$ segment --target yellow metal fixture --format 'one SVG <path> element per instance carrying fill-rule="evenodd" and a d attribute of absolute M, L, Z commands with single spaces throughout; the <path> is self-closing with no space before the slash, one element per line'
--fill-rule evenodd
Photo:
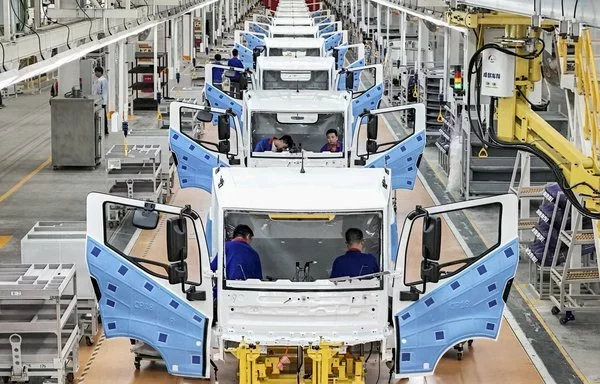
<path fill-rule="evenodd" d="M 306 347 L 272 347 L 262 348 L 267 353 L 262 353 L 259 345 L 250 346 L 244 340 L 235 348 L 226 350 L 239 360 L 238 375 L 238 384 L 298 384 L 328 384 L 332 383 L 341 384 L 365 384 L 365 377 L 364 360 L 362 356 L 356 358 L 350 353 L 342 353 L 343 344 L 333 344 L 321 340 L 318 345 L 310 345 Z M 305 367 L 304 372 L 296 372 L 297 365 Z M 291 364 L 282 365 L 281 361 L 284 356 Z M 293 351 L 302 351 L 288 357 L 288 350 Z"/>

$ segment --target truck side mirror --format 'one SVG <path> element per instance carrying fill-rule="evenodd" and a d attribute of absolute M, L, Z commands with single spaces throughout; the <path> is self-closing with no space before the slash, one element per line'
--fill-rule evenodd
<path fill-rule="evenodd" d="M 367 127 L 367 139 L 370 140 L 377 140 L 378 132 L 378 117 L 375 115 L 370 115 L 368 116 Z"/>
<path fill-rule="evenodd" d="M 145 209 L 141 208 L 137 208 L 134 212 L 132 223 L 137 228 L 145 230 L 153 230 L 157 227 L 159 219 L 159 212 L 152 210 Z"/>
<path fill-rule="evenodd" d="M 422 244 L 422 256 L 424 260 L 438 261 L 440 260 L 441 238 L 441 218 L 437 217 L 426 216 L 423 223 Z"/>
<path fill-rule="evenodd" d="M 230 138 L 230 122 L 229 120 L 230 118 L 228 114 L 222 114 L 218 116 L 218 136 L 220 141 L 223 140 L 229 140 Z"/>
<path fill-rule="evenodd" d="M 205 122 L 207 123 L 212 121 L 212 113 L 208 111 L 204 110 L 201 110 L 197 112 L 196 119 L 199 121 Z"/>
<path fill-rule="evenodd" d="M 167 220 L 167 253 L 168 261 L 172 263 L 175 262 L 183 262 L 187 257 L 187 225 L 185 217 L 172 217 Z"/>
<path fill-rule="evenodd" d="M 333 50 L 333 55 L 335 63 L 335 68 L 336 70 L 340 68 L 338 66 L 339 50 L 335 48 Z"/>
<path fill-rule="evenodd" d="M 349 91 L 353 91 L 354 89 L 354 77 L 352 72 L 348 71 L 346 71 L 345 86 L 346 90 Z"/>
<path fill-rule="evenodd" d="M 188 278 L 188 274 L 187 263 L 183 262 L 178 263 L 169 265 L 167 271 L 169 283 L 173 285 L 177 284 L 181 284 L 186 282 Z"/>

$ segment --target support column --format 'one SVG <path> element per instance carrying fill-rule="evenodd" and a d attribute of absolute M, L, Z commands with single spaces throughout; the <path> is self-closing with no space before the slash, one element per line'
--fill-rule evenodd
<path fill-rule="evenodd" d="M 365 17 L 366 11 L 365 4 L 365 0 L 361 0 L 361 8 L 360 22 L 359 29 L 362 30 L 365 28 Z"/>
<path fill-rule="evenodd" d="M 13 1 L 11 0 L 6 0 L 2 1 L 2 11 L 4 30 L 4 37 L 5 41 L 10 41 L 10 39 L 12 31 L 12 17 L 10 5 L 10 1 Z"/>
<path fill-rule="evenodd" d="M 107 111 L 109 112 L 117 110 L 116 105 L 116 95 L 117 83 L 116 79 L 117 69 L 117 48 L 116 44 L 111 44 L 108 48 L 108 55 L 106 61 L 106 74 L 108 81 L 108 100 Z"/>
<path fill-rule="evenodd" d="M 61 95 L 67 92 L 71 91 L 71 88 L 80 89 L 80 60 L 73 60 L 73 61 L 66 63 L 59 67 L 58 72 L 58 94 Z M 60 52 L 68 51 L 68 47 L 61 47 Z"/>
<path fill-rule="evenodd" d="M 380 55 L 381 53 L 381 5 L 377 2 L 376 9 L 376 20 L 377 36 L 376 41 L 377 51 Z"/>
<path fill-rule="evenodd" d="M 212 27 L 211 34 L 211 44 L 214 46 L 218 45 L 217 44 L 217 29 L 215 21 L 216 8 L 216 4 L 214 2 L 211 7 L 211 29 Z"/>
<path fill-rule="evenodd" d="M 444 56 L 443 65 L 443 76 L 444 101 L 449 101 L 449 93 L 450 89 L 449 84 L 449 75 L 450 67 L 449 69 L 450 64 L 449 55 L 449 44 L 450 32 L 448 28 L 444 28 L 444 48 L 443 46 L 444 51 L 443 58 Z"/>
<path fill-rule="evenodd" d="M 208 47 L 207 36 L 206 26 L 207 16 L 206 7 L 205 7 L 203 8 L 202 9 L 202 41 L 200 49 L 203 52 L 207 51 Z"/>
<path fill-rule="evenodd" d="M 183 56 L 184 60 L 190 60 L 191 62 L 192 56 L 192 50 L 193 44 L 192 37 L 191 33 L 193 32 L 192 18 L 192 14 L 184 14 L 183 17 Z"/>
<path fill-rule="evenodd" d="M 223 23 L 223 1 L 219 1 L 218 4 L 219 4 L 218 23 L 218 36 L 221 37 L 222 37 L 223 31 L 223 27 L 222 29 Z"/>
<path fill-rule="evenodd" d="M 170 54 L 172 57 L 172 61 L 175 73 L 179 73 L 179 64 L 180 60 L 179 47 L 179 27 L 180 19 L 174 19 L 172 26 L 173 26 L 172 31 L 172 50 Z"/>
<path fill-rule="evenodd" d="M 126 72 L 127 68 L 126 64 L 125 47 L 125 41 L 121 41 L 117 43 L 118 53 L 118 89 L 119 93 L 118 102 L 118 114 L 122 121 L 128 121 L 127 94 L 127 90 L 128 88 Z M 118 131 L 118 127 L 112 127 L 112 132 Z"/>
<path fill-rule="evenodd" d="M 230 0 L 224 0 L 225 4 L 225 30 L 228 31 L 230 26 Z"/>
<path fill-rule="evenodd" d="M 384 49 L 386 54 L 389 52 L 390 48 L 390 33 L 391 13 L 391 8 L 387 7 L 386 10 L 386 30 L 385 47 Z"/>
<path fill-rule="evenodd" d="M 160 75 L 158 72 L 158 25 L 153 28 L 153 64 L 154 68 L 153 72 L 154 76 L 154 99 L 157 100 L 157 94 L 160 88 L 159 85 L 160 79 Z"/>
<path fill-rule="evenodd" d="M 370 34 L 370 24 L 371 8 L 371 4 L 370 0 L 367 0 L 366 4 L 367 8 L 366 18 L 367 16 L 366 26 L 367 38 L 369 38 Z"/>
<path fill-rule="evenodd" d="M 401 47 L 401 63 L 402 67 L 407 65 L 407 61 L 406 38 L 406 29 L 407 25 L 406 20 L 406 13 L 404 12 L 399 12 L 399 16 L 400 18 L 399 23 L 400 27 L 401 41 L 400 45 Z"/>

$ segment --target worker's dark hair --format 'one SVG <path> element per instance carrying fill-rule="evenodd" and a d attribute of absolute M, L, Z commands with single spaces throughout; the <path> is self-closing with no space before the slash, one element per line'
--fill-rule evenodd
<path fill-rule="evenodd" d="M 102 67 L 99 66 L 95 68 L 95 72 L 99 72 L 99 73 L 103 74 L 104 71 Z"/>
<path fill-rule="evenodd" d="M 293 147 L 294 143 L 292 137 L 288 135 L 284 135 L 280 137 L 280 141 L 281 139 L 288 147 L 289 148 Z"/>
<path fill-rule="evenodd" d="M 345 239 L 347 244 L 352 244 L 357 243 L 363 240 L 363 232 L 359 229 L 355 228 L 351 228 L 346 231 L 345 235 Z"/>
<path fill-rule="evenodd" d="M 327 130 L 326 135 L 327 136 L 332 133 L 336 135 L 334 136 L 338 136 L 338 133 L 336 129 L 330 128 L 332 129 Z"/>
<path fill-rule="evenodd" d="M 246 236 L 254 237 L 254 234 L 252 230 L 249 226 L 244 224 L 239 224 L 241 225 L 236 226 L 233 233 L 233 238 L 235 238 L 240 236 L 245 238 Z"/>
<path fill-rule="evenodd" d="M 214 59 L 218 61 L 222 60 L 222 56 L 218 53 L 216 54 L 215 55 Z"/>
<path fill-rule="evenodd" d="M 235 57 L 239 56 L 238 55 L 238 50 L 234 48 L 232 51 L 232 55 Z"/>

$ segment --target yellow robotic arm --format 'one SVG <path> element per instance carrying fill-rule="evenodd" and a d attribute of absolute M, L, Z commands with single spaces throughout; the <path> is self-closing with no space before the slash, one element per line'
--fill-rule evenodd
<path fill-rule="evenodd" d="M 578 39 L 569 41 L 566 37 L 561 37 L 557 47 L 562 60 L 566 60 L 567 46 L 574 50 L 575 68 L 575 78 L 577 90 L 586 99 L 584 136 L 591 143 L 590 153 L 586 153 L 558 132 L 538 114 L 533 109 L 527 97 L 533 89 L 534 84 L 542 78 L 541 61 L 544 45 L 540 37 L 541 29 L 530 28 L 531 18 L 497 13 L 470 13 L 450 11 L 448 18 L 450 22 L 479 30 L 479 41 L 477 50 L 471 59 L 468 74 L 467 110 L 471 113 L 471 105 L 478 109 L 482 88 L 482 82 L 489 86 L 509 82 L 513 82 L 509 93 L 494 97 L 496 128 L 489 128 L 486 140 L 481 121 L 473 122 L 474 117 L 470 116 L 471 126 L 480 139 L 489 146 L 514 148 L 535 154 L 547 163 L 567 197 L 582 214 L 595 219 L 600 219 L 600 166 L 598 158 L 600 143 L 598 132 L 599 101 L 598 86 L 589 30 L 583 30 Z M 510 68 L 507 79 L 502 75 L 481 70 L 484 60 L 493 61 L 502 55 L 510 56 Z M 504 28 L 504 37 L 494 44 L 483 44 L 484 28 Z M 578 198 L 583 197 L 583 205 Z M 547 24 L 542 27 L 554 27 Z"/>

